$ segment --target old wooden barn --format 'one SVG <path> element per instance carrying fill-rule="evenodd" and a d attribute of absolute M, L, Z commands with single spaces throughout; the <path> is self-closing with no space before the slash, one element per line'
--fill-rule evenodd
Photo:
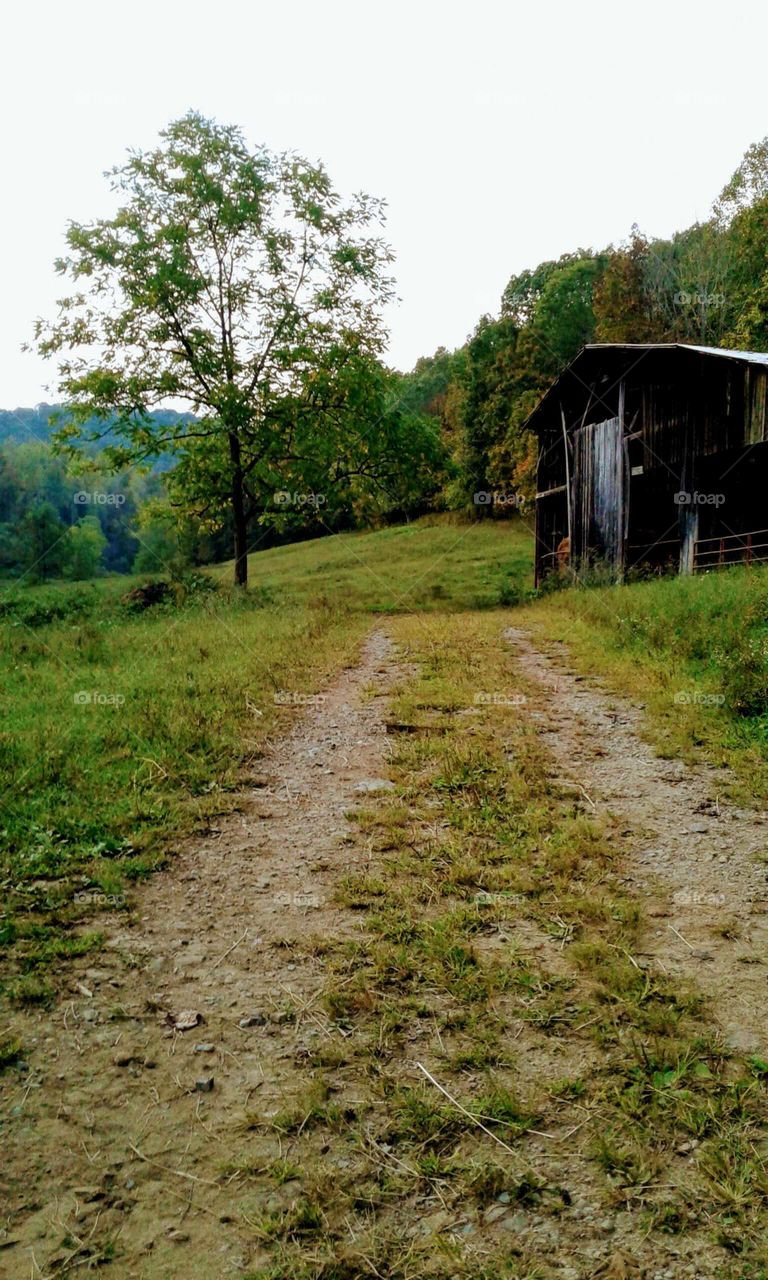
<path fill-rule="evenodd" d="M 538 437 L 536 513 L 536 581 L 567 564 L 578 571 L 600 562 L 620 577 L 636 566 L 689 572 L 743 561 L 768 560 L 768 424 L 766 418 L 768 355 L 681 344 L 595 344 L 586 346 L 555 381 L 526 424 Z"/>

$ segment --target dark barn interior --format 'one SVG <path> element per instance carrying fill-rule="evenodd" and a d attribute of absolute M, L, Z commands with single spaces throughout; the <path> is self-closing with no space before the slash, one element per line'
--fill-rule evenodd
<path fill-rule="evenodd" d="M 632 570 L 690 572 L 739 562 L 768 559 L 766 392 L 768 385 L 768 355 L 677 344 L 651 345 L 596 344 L 585 347 L 553 384 L 527 422 L 538 438 L 536 514 L 536 582 L 567 565 L 579 572 L 600 563 L 620 579 Z"/>

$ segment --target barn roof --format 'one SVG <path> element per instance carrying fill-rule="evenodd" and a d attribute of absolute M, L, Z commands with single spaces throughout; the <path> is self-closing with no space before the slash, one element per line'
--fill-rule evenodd
<path fill-rule="evenodd" d="M 584 346 L 573 360 L 564 368 L 536 406 L 524 424 L 527 429 L 536 429 L 539 417 L 554 398 L 556 392 L 566 378 L 570 375 L 583 385 L 590 369 L 594 373 L 600 364 L 600 357 L 604 356 L 611 369 L 621 368 L 627 358 L 635 357 L 635 364 L 645 353 L 680 350 L 715 358 L 734 360 L 768 367 L 768 353 L 742 351 L 682 343 L 592 343 Z"/>
<path fill-rule="evenodd" d="M 584 346 L 576 359 L 585 351 L 622 350 L 631 352 L 636 351 L 674 349 L 693 351 L 708 355 L 748 361 L 768 366 L 768 353 L 751 352 L 682 343 L 642 344 L 600 343 L 592 343 Z"/>

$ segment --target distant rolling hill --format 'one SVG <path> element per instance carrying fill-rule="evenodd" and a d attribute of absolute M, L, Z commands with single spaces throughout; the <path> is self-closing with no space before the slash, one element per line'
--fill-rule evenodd
<path fill-rule="evenodd" d="M 32 407 L 22 407 L 0 410 L 0 446 L 9 442 L 22 444 L 32 441 L 49 444 L 58 424 L 51 424 L 51 416 L 60 410 L 62 406 L 44 402 Z M 181 420 L 189 420 L 193 416 L 168 409 L 155 412 L 151 417 L 161 425 L 171 425 Z M 174 463 L 173 453 L 168 452 L 158 456 L 153 465 L 153 469 L 160 471 L 168 470 Z M 117 434 L 107 428 L 102 439 L 102 445 L 118 445 L 121 441 Z M 100 424 L 94 418 L 92 426 L 95 430 Z M 91 445 L 87 448 L 98 449 L 97 445 Z"/>

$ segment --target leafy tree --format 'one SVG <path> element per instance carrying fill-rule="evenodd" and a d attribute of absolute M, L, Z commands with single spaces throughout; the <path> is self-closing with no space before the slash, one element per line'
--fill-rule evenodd
<path fill-rule="evenodd" d="M 593 292 L 606 266 L 606 255 L 581 254 L 568 261 L 561 260 L 557 270 L 550 273 L 537 299 L 530 324 L 530 331 L 541 347 L 540 365 L 551 376 L 555 376 L 563 365 L 571 361 L 584 344 L 593 340 L 595 325 L 593 305 Z"/>
<path fill-rule="evenodd" d="M 176 574 L 182 572 L 191 562 L 189 542 L 172 509 L 160 501 L 148 503 L 139 514 L 139 531 L 138 548 L 133 565 L 134 573 L 155 573 L 167 571 Z"/>
<path fill-rule="evenodd" d="M 731 178 L 721 192 L 714 205 L 713 214 L 718 223 L 723 226 L 729 225 L 738 214 L 763 201 L 768 197 L 768 135 L 749 147 Z"/>
<path fill-rule="evenodd" d="M 638 343 L 662 341 L 664 337 L 663 322 L 654 303 L 649 284 L 649 259 L 654 250 L 635 224 L 628 243 L 609 253 L 604 272 L 595 285 L 593 303 L 595 322 L 595 340 L 599 342 Z"/>
<path fill-rule="evenodd" d="M 726 346 L 764 351 L 768 349 L 768 137 L 748 149 L 741 163 L 715 203 L 714 216 L 730 249 L 729 270 L 725 286 L 727 301 L 727 325 L 723 341 Z"/>
<path fill-rule="evenodd" d="M 107 546 L 107 539 L 102 531 L 99 519 L 95 516 L 87 516 L 67 529 L 65 555 L 68 577 L 77 580 L 86 580 L 94 578 L 102 567 L 103 552 Z"/>
<path fill-rule="evenodd" d="M 491 450 L 508 426 L 510 407 L 510 385 L 514 370 L 514 355 L 518 333 L 515 321 L 506 317 L 496 321 L 487 316 L 482 318 L 468 344 L 466 364 L 463 375 L 464 394 L 461 403 L 461 434 L 457 452 L 461 481 L 455 488 L 456 496 L 479 516 L 491 514 L 489 506 L 484 503 L 474 504 L 474 494 L 490 491 L 492 487 Z"/>
<path fill-rule="evenodd" d="M 190 113 L 165 129 L 160 146 L 149 152 L 135 152 L 110 176 L 123 204 L 114 218 L 68 227 L 68 254 L 57 267 L 75 286 L 53 325 L 37 324 L 38 349 L 45 355 L 61 355 L 60 388 L 75 419 L 59 433 L 63 441 L 80 438 L 93 414 L 110 422 L 124 443 L 110 452 L 117 465 L 172 449 L 180 459 L 172 474 L 175 500 L 203 516 L 221 520 L 228 510 L 234 528 L 235 581 L 246 583 L 248 520 L 266 509 L 275 490 L 338 484 L 351 473 L 376 479 L 382 425 L 366 387 L 384 342 L 380 308 L 393 294 L 387 269 L 393 255 L 377 231 L 383 220 L 383 203 L 362 193 L 343 203 L 324 169 L 293 155 L 248 148 L 240 131 Z M 170 398 L 187 403 L 200 420 L 158 425 L 150 410 Z"/>
<path fill-rule="evenodd" d="M 551 277 L 564 267 L 577 260 L 582 254 L 564 254 L 560 259 L 545 261 L 533 269 L 526 269 L 511 277 L 503 293 L 501 303 L 501 316 L 511 318 L 519 328 L 529 324 L 533 318 L 538 300 Z"/>
<path fill-rule="evenodd" d="M 21 523 L 19 531 L 19 564 L 32 582 L 41 582 L 61 574 L 67 559 L 67 528 L 59 518 L 50 502 L 41 502 L 28 510 Z"/>

